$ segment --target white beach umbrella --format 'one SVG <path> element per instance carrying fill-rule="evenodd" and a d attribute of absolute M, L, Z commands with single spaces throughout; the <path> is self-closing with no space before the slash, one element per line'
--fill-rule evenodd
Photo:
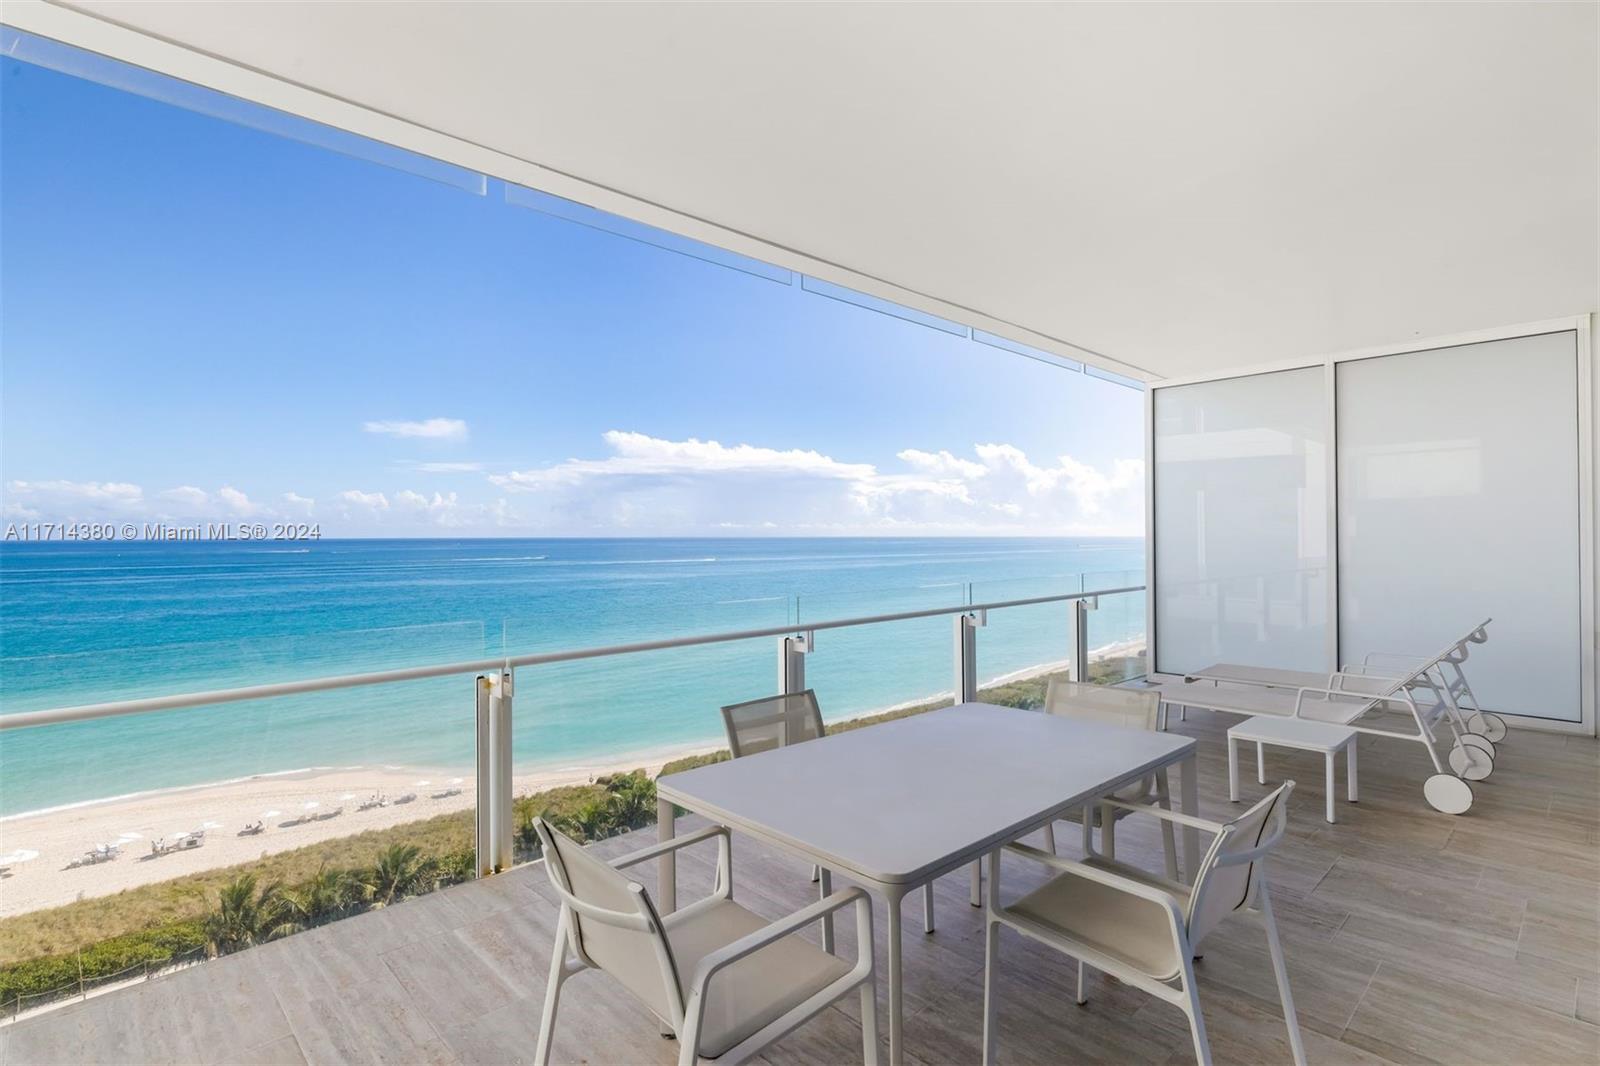
<path fill-rule="evenodd" d="M 5 855 L 0 855 L 0 865 L 12 865 L 34 860 L 39 857 L 40 852 L 30 849 L 19 849 Z"/>
<path fill-rule="evenodd" d="M 143 839 L 142 834 L 130 831 L 120 834 L 118 838 L 118 842 L 123 844 L 138 840 Z"/>
<path fill-rule="evenodd" d="M 414 783 L 414 787 L 425 787 L 431 784 L 431 780 L 420 780 Z"/>
<path fill-rule="evenodd" d="M 200 828 L 208 830 L 215 829 L 219 829 L 223 828 L 223 824 L 212 820 L 202 822 Z"/>
<path fill-rule="evenodd" d="M 355 799 L 357 796 L 353 793 L 345 793 L 338 798 L 342 801 L 347 801 Z"/>
<path fill-rule="evenodd" d="M 311 800 L 313 801 L 308 801 L 302 804 L 302 809 L 307 810 L 313 810 L 320 807 L 321 805 L 320 801 Z"/>
<path fill-rule="evenodd" d="M 464 778 L 460 777 L 457 777 L 450 779 L 449 784 L 454 785 L 460 785 L 464 782 Z"/>
<path fill-rule="evenodd" d="M 261 816 L 262 819 L 267 819 L 281 816 L 283 812 L 279 810 L 274 809 L 264 812 Z"/>

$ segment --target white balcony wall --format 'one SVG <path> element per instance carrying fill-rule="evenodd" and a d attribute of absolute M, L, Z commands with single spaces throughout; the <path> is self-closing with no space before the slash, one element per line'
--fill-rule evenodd
<path fill-rule="evenodd" d="M 1222 662 L 1314 671 L 1359 662 L 1371 651 L 1432 655 L 1490 617 L 1489 643 L 1473 649 L 1467 672 L 1483 707 L 1551 728 L 1593 732 L 1595 719 L 1596 587 L 1592 348 L 1589 315 L 1356 352 L 1154 387 L 1151 398 L 1151 615 L 1156 671 L 1175 675 Z"/>
<path fill-rule="evenodd" d="M 1181 673 L 1223 662 L 1321 671 L 1327 660 L 1328 490 L 1325 374 L 1321 366 L 1162 388 L 1153 397 L 1155 614 L 1159 672 Z"/>
<path fill-rule="evenodd" d="M 1336 366 L 1337 412 L 1340 648 L 1346 660 L 1380 648 L 1432 654 L 1484 616 L 1494 616 L 1488 644 L 1473 652 L 1469 675 L 1480 701 L 1496 711 L 1569 722 L 1581 720 L 1581 654 L 1580 493 L 1577 334 L 1563 332 L 1342 362 Z"/>

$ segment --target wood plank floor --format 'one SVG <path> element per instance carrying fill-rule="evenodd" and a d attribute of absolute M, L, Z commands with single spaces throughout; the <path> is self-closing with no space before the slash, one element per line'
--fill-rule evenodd
<path fill-rule="evenodd" d="M 1320 756 L 1269 751 L 1268 777 L 1298 780 L 1289 838 L 1270 867 L 1308 1058 L 1319 1063 L 1595 1063 L 1600 1057 L 1600 751 L 1594 740 L 1518 731 L 1503 743 L 1495 776 L 1476 786 L 1477 805 L 1463 818 L 1433 813 L 1420 798 L 1427 757 L 1418 746 L 1363 738 L 1360 805 L 1338 804 L 1338 825 L 1324 823 Z M 0 1028 L 0 1060 L 3 1064 L 186 1062 L 295 1063 L 515 1063 L 531 1059 L 556 914 L 540 867 L 450 889 Z M 1002 942 L 1000 1058 L 1007 1062 L 1183 1063 L 1193 1061 L 1185 1021 L 1177 1010 L 1103 977 L 1092 977 L 1087 1007 L 1074 1006 L 1075 967 L 1059 955 L 1008 934 Z M 911 1059 L 919 1063 L 977 1062 L 981 1011 L 982 927 L 962 876 L 938 884 L 936 934 L 912 933 L 921 904 L 908 900 L 906 1035 Z M 1288 1062 L 1289 1055 L 1262 932 L 1253 918 L 1235 916 L 1208 941 L 1198 972 L 1214 1057 L 1218 1063 Z M 604 975 L 585 974 L 565 991 L 556 1058 L 567 1063 L 670 1063 L 677 1049 Z M 811 897 L 805 864 L 735 836 L 735 898 L 772 917 L 797 909 Z M 861 1058 L 855 1009 L 841 1003 L 770 1050 L 768 1062 L 833 1064 Z M 1231 720 L 1194 711 L 1178 728 L 1199 738 L 1203 814 L 1228 818 L 1223 732 Z M 1119 856 L 1160 869 L 1159 836 L 1127 822 L 1118 835 Z M 710 855 L 681 861 L 682 900 L 710 884 Z M 598 846 L 611 855 L 654 841 L 647 831 Z M 1006 892 L 1032 884 L 1032 871 L 1007 862 Z M 1246 800 L 1263 793 L 1246 772 Z M 850 932 L 842 928 L 840 951 L 853 953 Z M 1076 839 L 1069 830 L 1058 835 L 1066 852 Z"/>

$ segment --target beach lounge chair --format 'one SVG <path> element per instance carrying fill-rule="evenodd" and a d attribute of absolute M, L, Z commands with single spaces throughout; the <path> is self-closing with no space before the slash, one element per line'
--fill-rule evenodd
<path fill-rule="evenodd" d="M 1256 910 L 1263 922 L 1294 1064 L 1304 1066 L 1306 1059 L 1268 889 L 1266 859 L 1285 834 L 1287 802 L 1295 784 L 1287 781 L 1238 818 L 1223 825 L 1161 808 L 1104 801 L 1105 806 L 1129 807 L 1169 822 L 1217 834 L 1189 886 L 1161 878 L 1094 853 L 1087 822 L 1084 828 L 1085 860 L 1075 861 L 1017 843 L 1003 849 L 1057 872 L 1057 877 L 1011 903 L 1001 902 L 1001 851 L 991 852 L 987 902 L 982 1062 L 987 1066 L 993 1061 L 998 1037 L 996 1022 L 1000 926 L 1005 926 L 1078 960 L 1077 1003 L 1087 1003 L 1086 983 L 1091 967 L 1176 1006 L 1188 1016 L 1197 1062 L 1206 1066 L 1212 1061 L 1192 962 L 1205 939 L 1231 912 Z"/>
<path fill-rule="evenodd" d="M 872 909 L 868 896 L 859 888 L 844 889 L 782 919 L 772 922 L 733 901 L 730 833 L 716 825 L 605 863 L 536 817 L 533 824 L 542 846 L 546 872 L 561 904 L 534 1061 L 542 1066 L 550 1060 L 561 990 L 566 980 L 588 968 L 604 971 L 677 1037 L 679 1066 L 690 1066 L 704 1059 L 742 1063 L 849 994 L 859 990 L 864 1060 L 876 1066 L 878 1051 Z M 713 888 L 709 896 L 662 916 L 644 886 L 624 875 L 629 867 L 713 839 L 720 849 Z M 853 963 L 824 951 L 795 934 L 813 922 L 850 907 L 856 918 L 856 957 Z"/>
<path fill-rule="evenodd" d="M 258 821 L 245 824 L 243 828 L 238 831 L 237 835 L 244 836 L 259 835 L 265 831 L 265 826 L 263 822 Z"/>
<path fill-rule="evenodd" d="M 1345 725 L 1359 733 L 1419 743 L 1426 749 L 1435 771 L 1422 785 L 1426 802 L 1441 812 L 1460 815 L 1472 807 L 1473 793 L 1468 780 L 1484 778 L 1493 768 L 1492 744 L 1476 742 L 1460 732 L 1444 687 L 1432 674 L 1434 664 L 1457 647 L 1453 646 L 1391 678 L 1354 671 L 1317 677 L 1318 684 L 1296 686 L 1197 673 L 1180 680 L 1146 680 L 1140 687 L 1159 692 L 1164 705 L 1197 707 L 1242 716 L 1275 715 Z M 1357 722 L 1371 711 L 1399 708 L 1412 719 L 1416 732 L 1406 732 Z M 1448 722 L 1455 740 L 1448 771 L 1435 746 L 1434 726 L 1441 721 Z"/>
<path fill-rule="evenodd" d="M 1448 757 L 1452 770 L 1469 781 L 1489 778 L 1498 753 L 1497 744 L 1508 732 L 1503 718 L 1479 707 L 1461 665 L 1470 653 L 1470 646 L 1487 642 L 1487 627 L 1493 619 L 1486 619 L 1453 644 L 1432 656 L 1399 655 L 1387 653 L 1369 653 L 1360 665 L 1349 665 L 1329 676 L 1310 672 L 1219 664 L 1185 676 L 1190 681 L 1220 681 L 1273 688 L 1326 687 L 1365 692 L 1376 691 L 1398 674 L 1424 669 L 1428 681 L 1412 686 L 1426 689 L 1436 697 L 1427 706 L 1427 724 L 1431 732 L 1442 718 L 1450 728 L 1453 741 Z"/>
<path fill-rule="evenodd" d="M 402 805 L 414 802 L 417 798 L 416 792 L 408 792 L 396 798 L 392 802 L 393 805 Z"/>

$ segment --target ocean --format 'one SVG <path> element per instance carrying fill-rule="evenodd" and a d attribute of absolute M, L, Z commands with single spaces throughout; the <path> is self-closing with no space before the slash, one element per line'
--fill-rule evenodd
<path fill-rule="evenodd" d="M 579 539 L 333 540 L 298 543 L 7 543 L 0 547 L 0 713 L 454 661 L 738 630 L 1143 584 L 1143 541 L 1136 538 L 776 538 L 768 539 Z M 133 793 L 320 766 L 389 766 L 470 773 L 473 755 L 473 682 L 462 675 L 0 733 L 0 816 Z M 776 690 L 776 639 L 770 638 L 518 669 L 514 706 L 516 770 L 555 769 L 720 739 L 720 706 Z M 952 691 L 952 622 L 940 617 L 819 633 L 806 675 L 830 721 Z M 1068 657 L 1068 606 L 1056 604 L 993 611 L 978 636 L 979 680 L 994 679 Z M 1089 616 L 1091 649 L 1143 638 L 1143 594 L 1106 597 Z"/>

